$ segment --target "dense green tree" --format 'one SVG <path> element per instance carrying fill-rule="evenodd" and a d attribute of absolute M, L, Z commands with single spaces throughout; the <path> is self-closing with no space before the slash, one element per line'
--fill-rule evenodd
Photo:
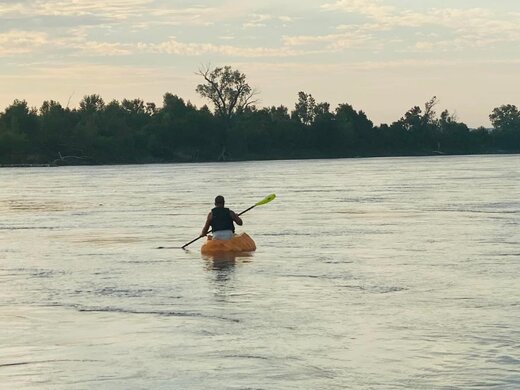
<path fill-rule="evenodd" d="M 0 114 L 0 164 L 39 163 L 73 164 L 90 163 L 143 163 L 183 161 L 215 161 L 228 160 L 365 156 L 507 152 L 520 152 L 520 114 L 516 106 L 509 104 L 495 108 L 489 117 L 494 129 L 479 128 L 472 130 L 445 109 L 439 116 L 435 111 L 438 100 L 434 97 L 425 103 L 424 107 L 414 106 L 395 122 L 375 127 L 364 112 L 344 103 L 332 108 L 328 102 L 317 102 L 311 94 L 299 91 L 294 109 L 290 112 L 286 106 L 258 108 L 253 104 L 256 91 L 247 84 L 245 75 L 228 67 L 200 71 L 206 82 L 198 86 L 198 91 L 215 105 L 213 114 L 206 105 L 198 108 L 175 94 L 165 93 L 161 107 L 138 99 L 113 100 L 107 103 L 97 94 L 85 96 L 77 109 L 64 108 L 60 103 L 51 100 L 43 102 L 39 110 L 31 107 L 24 100 L 16 100 Z"/>
<path fill-rule="evenodd" d="M 500 148 L 509 151 L 520 151 L 520 112 L 515 105 L 508 104 L 495 108 L 489 116 L 495 131 L 496 145 Z"/>
<path fill-rule="evenodd" d="M 79 104 L 80 108 L 79 111 L 83 114 L 91 115 L 102 110 L 105 104 L 102 98 L 96 94 L 91 95 L 87 95 L 83 97 Z"/>
<path fill-rule="evenodd" d="M 71 144 L 73 135 L 71 130 L 74 128 L 77 120 L 77 113 L 67 108 L 63 108 L 60 103 L 52 100 L 48 101 L 44 101 L 40 109 L 40 120 L 42 132 L 42 144 L 43 148 L 42 152 L 44 157 L 48 161 L 58 158 L 60 154 L 65 155 L 72 154 L 72 150 L 69 150 L 69 145 Z"/>
<path fill-rule="evenodd" d="M 15 100 L 12 105 L 8 107 L 0 117 L 0 143 L 2 143 L 0 150 L 3 150 L 3 156 L 0 156 L 0 160 L 9 162 L 24 159 L 29 162 L 36 163 L 40 162 L 38 154 L 41 147 L 40 128 L 36 109 L 29 107 L 26 101 L 22 100 Z"/>
<path fill-rule="evenodd" d="M 288 112 L 288 108 L 282 105 L 277 107 L 273 106 L 265 109 L 266 110 L 273 121 L 285 121 L 290 120 L 290 116 Z"/>
<path fill-rule="evenodd" d="M 316 114 L 316 102 L 312 95 L 301 91 L 298 94 L 298 100 L 296 104 L 295 103 L 295 108 L 291 114 L 291 118 L 298 120 L 305 125 L 311 125 L 314 121 Z"/>
<path fill-rule="evenodd" d="M 409 133 L 408 140 L 408 148 L 413 148 L 419 153 L 427 153 L 438 149 L 440 140 L 438 123 L 434 109 L 438 102 L 437 98 L 435 96 L 425 103 L 424 110 L 417 106 L 412 107 L 402 118 L 393 124 L 394 130 L 399 127 Z"/>
<path fill-rule="evenodd" d="M 357 111 L 350 105 L 345 103 L 338 106 L 335 111 L 335 117 L 340 133 L 339 138 L 336 142 L 340 144 L 347 151 L 347 155 L 354 155 L 358 154 L 362 151 L 367 151 L 370 147 L 368 146 L 376 140 L 373 136 L 373 124 L 367 117 L 363 111 Z"/>
<path fill-rule="evenodd" d="M 491 130 L 482 126 L 474 130 L 470 130 L 470 137 L 471 147 L 469 152 L 479 153 L 483 153 L 487 151 L 494 149 L 494 144 L 493 135 Z"/>
<path fill-rule="evenodd" d="M 269 134 L 272 142 L 271 151 L 273 158 L 301 157 L 305 154 L 301 153 L 307 146 L 307 141 L 304 135 L 304 130 L 300 121 L 291 120 L 291 118 L 287 107 L 283 106 L 273 107 L 262 109 L 269 115 L 271 122 L 270 121 L 271 130 Z"/>
<path fill-rule="evenodd" d="M 38 132 L 39 126 L 37 116 L 37 109 L 29 107 L 26 101 L 22 100 L 15 100 L 12 105 L 7 108 L 2 116 L 2 120 L 7 128 L 14 132 L 25 134 L 29 136 L 34 135 Z"/>
<path fill-rule="evenodd" d="M 493 110 L 489 117 L 493 126 L 496 130 L 503 131 L 513 130 L 514 131 L 520 131 L 520 112 L 515 105 L 508 104 L 493 109 Z"/>
<path fill-rule="evenodd" d="M 440 134 L 438 144 L 438 151 L 443 153 L 447 152 L 452 153 L 464 153 L 471 149 L 472 146 L 470 140 L 470 131 L 466 124 L 458 122 L 455 115 L 450 113 L 445 109 L 441 114 L 438 122 L 439 132 Z"/>

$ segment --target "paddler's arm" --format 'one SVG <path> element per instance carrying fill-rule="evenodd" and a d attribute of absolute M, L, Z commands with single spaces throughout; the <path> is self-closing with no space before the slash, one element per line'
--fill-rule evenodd
<path fill-rule="evenodd" d="M 236 213 L 231 210 L 230 211 L 230 215 L 234 222 L 241 226 L 242 224 L 243 226 L 243 222 L 242 220 Z"/>
<path fill-rule="evenodd" d="M 212 213 L 210 212 L 207 217 L 206 223 L 205 224 L 200 235 L 200 237 L 203 237 L 207 235 L 211 224 L 212 217 Z"/>

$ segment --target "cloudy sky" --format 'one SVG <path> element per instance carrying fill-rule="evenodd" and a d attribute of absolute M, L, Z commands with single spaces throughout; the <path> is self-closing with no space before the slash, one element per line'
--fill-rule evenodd
<path fill-rule="evenodd" d="M 0 0 L 0 111 L 17 99 L 26 99 L 30 105 L 39 106 L 43 100 L 53 99 L 74 108 L 85 94 L 98 93 L 106 100 L 138 97 L 161 104 L 164 92 L 176 94 L 199 106 L 205 103 L 194 91 L 201 79 L 194 73 L 207 63 L 213 66 L 230 65 L 246 74 L 251 85 L 260 90 L 260 106 L 285 105 L 293 109 L 298 91 L 310 92 L 319 102 L 328 101 L 333 107 L 343 102 L 365 111 L 376 124 L 397 121 L 411 106 L 420 105 L 436 94 L 440 101 L 438 110 L 447 109 L 470 126 L 489 125 L 488 116 L 492 109 L 502 104 L 520 104 L 520 0 L 199 0 Z"/>

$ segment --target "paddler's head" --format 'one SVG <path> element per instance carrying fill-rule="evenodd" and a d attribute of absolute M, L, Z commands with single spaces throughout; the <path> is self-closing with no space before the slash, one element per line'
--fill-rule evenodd
<path fill-rule="evenodd" d="M 224 207 L 225 201 L 224 197 L 222 195 L 218 195 L 215 199 L 215 206 L 218 207 Z"/>

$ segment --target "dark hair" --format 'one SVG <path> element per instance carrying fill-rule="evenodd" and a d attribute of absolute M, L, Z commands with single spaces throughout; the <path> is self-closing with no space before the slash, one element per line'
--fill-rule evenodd
<path fill-rule="evenodd" d="M 215 205 L 223 205 L 225 204 L 225 200 L 223 196 L 222 195 L 218 195 L 217 197 L 216 195 L 215 201 Z"/>

